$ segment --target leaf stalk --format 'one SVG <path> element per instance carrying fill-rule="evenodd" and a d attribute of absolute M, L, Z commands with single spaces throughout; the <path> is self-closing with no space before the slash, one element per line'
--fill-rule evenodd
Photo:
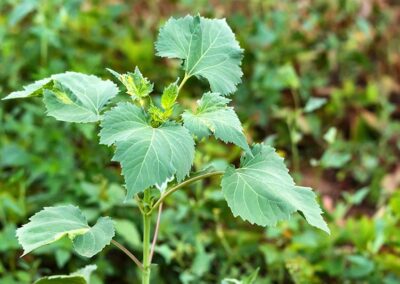
<path fill-rule="evenodd" d="M 160 221 L 161 221 L 161 217 L 163 204 L 162 202 L 159 206 L 159 207 L 156 224 L 154 234 L 151 248 L 150 253 L 150 264 L 152 261 L 158 236 Z"/>
<path fill-rule="evenodd" d="M 139 268 L 139 269 L 143 271 L 143 266 L 142 264 L 128 249 L 118 242 L 114 240 L 111 240 L 112 244 L 113 244 L 119 249 L 127 255 Z"/>
<path fill-rule="evenodd" d="M 225 171 L 214 171 L 216 172 L 211 172 L 199 175 L 188 179 L 176 185 L 165 192 L 157 201 L 151 208 L 147 213 L 147 215 L 150 215 L 154 210 L 155 209 L 162 204 L 165 199 L 170 195 L 181 188 L 199 180 L 214 176 L 223 175 Z"/>
<path fill-rule="evenodd" d="M 178 95 L 186 82 L 191 76 L 186 73 L 185 73 L 184 77 L 181 82 L 178 88 Z"/>

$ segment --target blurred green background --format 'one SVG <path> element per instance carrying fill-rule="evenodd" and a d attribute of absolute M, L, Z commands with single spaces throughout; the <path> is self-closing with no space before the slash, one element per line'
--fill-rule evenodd
<path fill-rule="evenodd" d="M 0 98 L 34 80 L 68 70 L 90 73 L 109 78 L 106 67 L 122 72 L 131 71 L 138 65 L 143 74 L 156 83 L 156 92 L 180 75 L 179 62 L 155 57 L 153 44 L 159 27 L 170 17 L 198 13 L 208 17 L 225 17 L 245 50 L 243 83 L 232 99 L 247 132 L 249 142 L 265 142 L 274 145 L 283 156 L 299 184 L 311 186 L 317 191 L 332 233 L 328 236 L 309 226 L 298 216 L 273 228 L 256 227 L 233 217 L 222 196 L 217 179 L 196 184 L 184 191 L 175 193 L 167 202 L 160 230 L 159 244 L 155 258 L 153 283 L 400 283 L 400 2 L 393 0 L 281 0 L 213 1 L 177 0 L 173 1 L 83 0 L 0 0 Z M 62 123 L 44 115 L 45 109 L 38 98 L 24 101 L 4 101 L 0 103 L 0 284 L 31 283 L 42 275 L 69 273 L 91 262 L 99 267 L 92 278 L 92 283 L 138 283 L 140 273 L 121 252 L 110 246 L 102 253 L 89 261 L 71 252 L 68 242 L 61 241 L 22 258 L 20 248 L 15 237 L 15 229 L 44 206 L 66 203 L 78 204 L 92 221 L 100 215 L 111 215 L 117 224 L 117 239 L 140 256 L 141 217 L 134 203 L 122 203 L 125 194 L 118 164 L 110 162 L 112 150 L 98 144 L 98 125 Z M 237 162 L 240 156 L 239 148 L 211 140 L 199 144 L 200 153 L 196 156 L 194 168 L 199 170 L 210 163 Z M 182 100 L 193 105 L 208 85 L 192 79 L 183 90 Z M 258 272 L 257 281 L 250 280 Z"/>

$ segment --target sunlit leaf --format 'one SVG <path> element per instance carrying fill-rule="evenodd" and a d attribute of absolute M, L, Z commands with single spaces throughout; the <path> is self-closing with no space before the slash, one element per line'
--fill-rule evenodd
<path fill-rule="evenodd" d="M 291 214 L 297 211 L 301 212 L 310 225 L 314 226 L 329 233 L 329 229 L 326 224 L 321 215 L 322 211 L 316 201 L 316 196 L 310 188 L 296 186 L 288 171 L 282 159 L 276 153 L 273 148 L 263 145 L 256 145 L 252 148 L 254 157 L 247 155 L 242 158 L 240 167 L 236 169 L 232 167 L 228 168 L 225 173 L 222 180 L 222 187 L 225 198 L 234 215 L 239 216 L 243 219 L 262 226 L 272 225 L 273 227 L 279 221 L 289 219 Z"/>
<path fill-rule="evenodd" d="M 101 112 L 108 101 L 117 95 L 118 89 L 115 84 L 108 80 L 103 80 L 95 76 L 74 72 L 64 73 L 53 75 L 49 78 L 43 79 L 32 84 L 26 86 L 23 91 L 14 92 L 3 99 L 24 98 L 44 94 L 44 101 L 49 115 L 54 117 L 58 120 L 72 122 L 80 122 L 84 123 L 97 121 L 101 119 Z"/>
<path fill-rule="evenodd" d="M 89 226 L 85 217 L 79 209 L 80 208 L 70 205 L 64 205 L 66 206 L 46 207 L 42 210 L 31 217 L 29 222 L 18 229 L 17 232 L 18 241 L 23 247 L 25 255 L 38 248 L 56 241 L 67 235 L 73 242 L 76 252 L 87 257 L 91 257 L 101 251 L 105 246 L 109 244 L 114 235 L 114 225 L 109 217 L 101 217 L 93 227 Z"/>
<path fill-rule="evenodd" d="M 165 25 L 161 29 L 156 44 L 157 55 L 170 58 L 178 58 L 184 60 L 183 68 L 188 76 L 193 76 L 206 78 L 210 84 L 212 91 L 227 94 L 234 92 L 237 84 L 241 82 L 242 71 L 240 67 L 243 51 L 236 40 L 232 31 L 224 19 L 209 19 L 198 16 L 194 17 L 189 15 L 183 18 L 170 18 Z"/>
<path fill-rule="evenodd" d="M 172 176 L 176 175 L 177 180 L 180 181 L 189 174 L 194 156 L 194 141 L 187 129 L 181 125 L 174 122 L 166 122 L 159 127 L 155 128 L 150 125 L 146 116 L 140 108 L 130 103 L 120 103 L 118 106 L 106 113 L 101 125 L 102 129 L 100 133 L 101 142 L 107 144 L 116 143 L 116 152 L 113 160 L 120 162 L 128 191 L 127 195 L 127 199 L 132 198 L 134 194 L 142 191 L 151 186 L 160 185 Z"/>

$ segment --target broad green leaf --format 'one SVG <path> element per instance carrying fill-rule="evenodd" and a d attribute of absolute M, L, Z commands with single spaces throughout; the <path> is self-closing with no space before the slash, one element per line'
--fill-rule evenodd
<path fill-rule="evenodd" d="M 113 160 L 121 163 L 122 167 L 122 172 L 125 177 L 126 184 L 128 192 L 127 199 L 132 198 L 134 194 L 142 191 L 151 186 L 160 185 L 168 179 L 175 175 L 178 181 L 180 181 L 189 174 L 194 156 L 194 141 L 187 129 L 177 123 L 169 122 L 163 124 L 157 128 L 152 127 L 147 120 L 147 118 L 140 108 L 130 103 L 120 103 L 114 108 L 106 113 L 101 125 L 102 129 L 100 133 L 101 143 L 109 144 L 116 143 L 116 152 Z"/>
<path fill-rule="evenodd" d="M 143 76 L 137 66 L 134 72 L 129 72 L 125 74 L 120 74 L 110 69 L 106 69 L 110 72 L 126 87 L 128 94 L 132 96 L 133 99 L 141 98 L 149 95 L 153 90 L 153 84 L 147 78 Z"/>
<path fill-rule="evenodd" d="M 41 278 L 34 282 L 34 284 L 90 284 L 90 277 L 93 271 L 97 269 L 97 265 L 89 265 L 69 275 L 59 275 L 49 276 Z"/>
<path fill-rule="evenodd" d="M 128 140 L 117 142 L 117 148 L 113 160 L 120 162 L 122 166 L 122 172 L 125 177 L 126 185 L 128 190 L 127 199 L 130 199 L 135 194 L 157 184 L 160 185 L 175 174 L 178 182 L 189 174 L 194 156 L 194 142 L 188 131 L 180 125 L 171 123 L 163 125 L 158 128 L 149 127 L 141 132 L 139 137 L 133 137 Z"/>
<path fill-rule="evenodd" d="M 288 172 L 282 158 L 278 156 L 273 148 L 265 145 L 255 145 L 253 148 L 253 157 L 247 155 L 242 158 L 240 168 L 236 169 L 232 167 L 228 168 L 225 173 L 222 180 L 222 190 L 230 208 L 235 216 L 239 216 L 243 219 L 262 226 L 270 225 L 274 226 L 279 220 L 288 220 L 291 214 L 300 210 L 309 224 L 329 233 L 329 229 L 321 216 L 322 212 L 316 200 L 316 196 L 310 188 L 296 186 Z"/>
<path fill-rule="evenodd" d="M 225 19 L 208 19 L 198 16 L 194 17 L 189 15 L 185 17 L 176 19 L 170 18 L 165 25 L 161 29 L 155 46 L 157 51 L 158 56 L 170 58 L 178 58 L 184 60 L 183 68 L 188 76 L 193 76 L 206 78 L 210 84 L 211 90 L 225 95 L 236 91 L 236 85 L 241 82 L 242 71 L 240 67 L 241 63 L 243 50 L 241 49 Z"/>
<path fill-rule="evenodd" d="M 93 227 L 89 226 L 86 219 L 78 207 L 70 205 L 64 205 L 66 206 L 46 207 L 42 210 L 31 217 L 29 222 L 17 230 L 17 237 L 24 250 L 23 256 L 38 248 L 56 241 L 67 235 L 73 241 L 75 250 L 80 254 L 87 257 L 91 257 L 101 251 L 105 246 L 109 244 L 114 234 L 114 228 L 111 219 L 107 217 L 101 217 Z"/>
<path fill-rule="evenodd" d="M 26 86 L 23 91 L 14 92 L 3 99 L 23 98 L 43 94 L 46 107 L 49 115 L 54 117 L 58 120 L 72 122 L 94 122 L 101 119 L 100 113 L 109 100 L 117 95 L 118 89 L 115 84 L 108 80 L 103 80 L 95 76 L 74 72 L 68 72 L 54 75 L 49 78 L 43 79 L 32 84 Z"/>
<path fill-rule="evenodd" d="M 117 141 L 123 141 L 135 136 L 138 137 L 142 134 L 140 133 L 149 127 L 149 125 L 146 116 L 142 109 L 132 104 L 126 103 L 119 103 L 116 107 L 105 113 L 104 118 L 101 123 L 100 140 L 101 144 L 111 145 Z"/>
<path fill-rule="evenodd" d="M 11 93 L 7 96 L 2 99 L 4 100 L 13 99 L 24 98 L 33 96 L 40 95 L 42 91 L 47 85 L 51 84 L 52 80 L 51 78 L 45 78 L 23 87 L 25 89 L 21 91 L 16 91 Z"/>
<path fill-rule="evenodd" d="M 225 142 L 225 143 L 230 142 L 235 144 L 242 148 L 247 152 L 251 153 L 250 149 L 246 141 L 240 121 L 237 116 L 232 107 L 226 106 L 231 100 L 216 93 L 211 93 L 209 92 L 204 94 L 200 101 L 198 103 L 198 107 L 195 113 L 189 111 L 185 111 L 182 116 L 184 121 L 184 125 L 191 133 L 199 138 L 207 137 L 212 134 L 217 138 Z"/>

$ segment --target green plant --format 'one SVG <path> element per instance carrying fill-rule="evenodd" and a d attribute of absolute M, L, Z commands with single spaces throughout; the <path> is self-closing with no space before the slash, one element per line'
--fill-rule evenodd
<path fill-rule="evenodd" d="M 234 215 L 260 226 L 274 225 L 279 221 L 289 219 L 293 212 L 300 211 L 309 224 L 329 233 L 329 229 L 321 216 L 322 212 L 311 189 L 295 185 L 282 159 L 272 147 L 262 144 L 248 145 L 240 122 L 233 108 L 228 105 L 230 101 L 226 96 L 236 91 L 236 86 L 241 82 L 242 72 L 240 67 L 243 52 L 225 20 L 207 19 L 195 15 L 177 19 L 171 18 L 160 31 L 156 44 L 157 56 L 180 59 L 185 73 L 182 80 L 178 79 L 165 88 L 160 97 L 150 96 L 154 85 L 136 68 L 133 73 L 122 74 L 109 70 L 125 87 L 130 100 L 123 99 L 114 107 L 107 110 L 107 105 L 119 92 L 117 86 L 109 80 L 103 80 L 95 76 L 72 72 L 53 75 L 29 85 L 21 91 L 11 93 L 5 99 L 23 98 L 42 95 L 48 115 L 62 121 L 81 123 L 101 122 L 100 143 L 115 147 L 113 160 L 121 164 L 127 190 L 126 201 L 135 199 L 143 217 L 143 258 L 141 262 L 126 248 L 113 239 L 115 233 L 113 221 L 108 217 L 100 217 L 94 226 L 90 226 L 80 208 L 70 205 L 65 205 L 45 208 L 30 218 L 30 222 L 17 230 L 18 239 L 24 250 L 24 255 L 38 248 L 66 237 L 72 241 L 75 251 L 82 256 L 91 257 L 99 252 L 111 242 L 129 256 L 142 272 L 143 283 L 150 283 L 151 265 L 158 234 L 163 203 L 166 198 L 176 191 L 201 179 L 222 176 L 221 185 L 224 197 Z M 230 166 L 219 170 L 209 167 L 200 172 L 191 173 L 195 150 L 195 144 L 212 135 L 223 142 L 235 144 L 244 150 L 239 167 Z M 204 94 L 198 102 L 197 110 L 182 110 L 182 106 L 177 107 L 179 94 L 184 85 L 191 77 L 205 78 L 210 85 L 211 91 Z M 84 284 L 87 278 L 75 274 L 70 276 L 57 276 L 57 282 L 72 276 L 79 279 Z M 151 228 L 152 216 L 158 210 L 153 239 L 151 241 Z M 37 283 L 45 283 L 43 279 Z"/>

